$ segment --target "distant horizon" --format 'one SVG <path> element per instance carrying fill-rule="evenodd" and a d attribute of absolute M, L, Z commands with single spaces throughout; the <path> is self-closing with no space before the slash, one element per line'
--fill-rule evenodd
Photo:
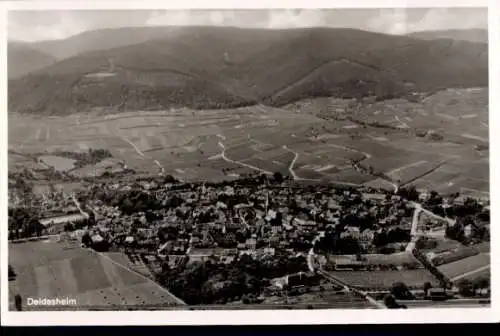
<path fill-rule="evenodd" d="M 296 9 L 268 10 L 264 9 L 252 10 L 49 10 L 42 13 L 38 11 L 12 11 L 8 13 L 8 41 L 25 43 L 34 42 L 62 40 L 87 32 L 108 29 L 152 27 L 224 27 L 266 29 L 272 30 L 306 28 L 336 28 L 355 29 L 391 35 L 405 35 L 413 33 L 430 31 L 469 30 L 488 30 L 487 8 L 418 8 L 322 9 Z"/>
<path fill-rule="evenodd" d="M 22 43 L 27 44 L 45 42 L 58 41 L 62 41 L 73 38 L 86 33 L 109 30 L 113 30 L 137 28 L 149 28 L 153 29 L 158 28 L 178 28 L 176 29 L 200 27 L 201 28 L 232 28 L 246 30 L 244 29 L 253 30 L 270 30 L 268 31 L 285 30 L 314 29 L 314 28 L 337 29 L 346 29 L 357 30 L 379 34 L 398 36 L 404 36 L 417 33 L 432 32 L 463 31 L 483 31 L 487 32 L 488 28 L 461 28 L 439 29 L 433 29 L 413 31 L 402 33 L 388 33 L 370 30 L 361 28 L 341 27 L 314 26 L 306 27 L 276 28 L 243 27 L 233 26 L 197 25 L 182 25 L 180 26 L 166 25 L 164 26 L 126 26 L 118 27 L 100 28 L 87 30 L 65 37 L 48 39 L 36 40 L 37 41 L 14 39 L 7 36 L 7 42 Z"/>

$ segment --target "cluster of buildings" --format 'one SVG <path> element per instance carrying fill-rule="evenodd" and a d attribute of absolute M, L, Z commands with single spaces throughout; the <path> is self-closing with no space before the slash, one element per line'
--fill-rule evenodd
<path fill-rule="evenodd" d="M 117 236 L 123 237 L 114 241 L 156 246 L 156 251 L 163 255 L 177 255 L 188 254 L 194 259 L 207 258 L 214 255 L 226 257 L 243 253 L 255 256 L 274 254 L 277 249 L 287 251 L 292 254 L 307 253 L 316 237 L 321 237 L 343 222 L 344 228 L 341 237 L 351 237 L 357 240 L 367 252 L 374 251 L 373 241 L 377 233 L 397 228 L 409 231 L 412 211 L 412 206 L 400 197 L 378 193 L 351 191 L 318 186 L 309 188 L 265 183 L 252 185 L 241 185 L 231 182 L 220 184 L 187 184 L 182 186 L 149 181 L 115 182 L 96 186 L 99 192 L 111 194 L 136 190 L 151 195 L 163 206 L 156 210 L 149 210 L 126 214 L 120 210 L 120 205 L 113 206 L 92 195 L 92 188 L 82 192 L 86 202 L 86 208 L 94 213 L 96 226 L 109 233 L 110 239 Z M 359 219 L 349 223 L 350 217 Z"/>

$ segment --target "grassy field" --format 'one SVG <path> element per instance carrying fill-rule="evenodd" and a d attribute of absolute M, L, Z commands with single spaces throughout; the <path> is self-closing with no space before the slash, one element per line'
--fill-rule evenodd
<path fill-rule="evenodd" d="M 371 167 L 375 173 L 384 173 L 396 183 L 437 190 L 442 193 L 459 192 L 473 196 L 486 196 L 489 191 L 489 169 L 488 150 L 476 151 L 478 139 L 460 136 L 465 134 L 488 138 L 486 90 L 447 90 L 428 97 L 419 103 L 411 103 L 403 99 L 364 104 L 356 110 L 348 110 L 349 100 L 322 98 L 310 104 L 295 104 L 278 109 L 259 105 L 226 110 L 194 110 L 184 109 L 150 112 L 145 111 L 103 115 L 95 113 L 81 114 L 55 118 L 39 118 L 15 114 L 9 114 L 9 148 L 20 153 L 49 153 L 57 149 L 76 151 L 101 148 L 110 150 L 115 160 L 123 160 L 128 167 L 140 172 L 155 174 L 163 172 L 185 180 L 196 179 L 214 180 L 237 177 L 252 172 L 271 174 L 277 171 L 300 180 L 330 181 L 353 185 L 381 185 L 376 176 L 356 171 L 351 164 L 351 160 L 357 160 L 365 167 Z M 443 140 L 436 141 L 427 137 L 418 137 L 415 132 L 422 129 L 435 131 L 443 136 Z M 11 154 L 8 165 L 13 169 L 29 164 L 22 156 Z M 75 172 L 81 176 L 104 172 L 102 167 L 87 166 Z M 330 111 L 330 121 L 326 121 L 317 115 L 324 110 Z M 399 129 L 385 127 L 393 124 L 394 120 L 407 126 Z M 355 122 L 338 117 L 351 116 Z M 379 126 L 371 126 L 371 122 L 377 122 Z"/>
<path fill-rule="evenodd" d="M 116 306 L 124 307 L 144 304 L 175 305 L 179 303 L 172 295 L 155 283 L 117 263 L 105 256 L 92 251 L 49 240 L 50 241 L 41 241 L 9 244 L 9 261 L 17 274 L 16 280 L 9 283 L 11 294 L 20 294 L 25 300 L 29 297 L 34 298 L 67 298 L 73 298 L 77 300 L 77 306 L 91 307 L 91 306 L 112 308 Z M 24 303 L 26 309 L 50 310 L 50 307 L 38 307 L 28 306 Z M 68 307 L 68 309 L 76 309 L 79 307 Z"/>

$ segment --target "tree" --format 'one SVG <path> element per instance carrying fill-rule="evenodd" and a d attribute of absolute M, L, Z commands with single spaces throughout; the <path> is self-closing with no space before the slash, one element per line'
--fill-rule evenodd
<path fill-rule="evenodd" d="M 463 242 L 465 239 L 464 227 L 461 223 L 457 222 L 455 225 L 447 226 L 445 232 L 445 234 L 447 238 L 461 242 Z"/>
<path fill-rule="evenodd" d="M 428 297 L 428 293 L 429 291 L 432 287 L 431 283 L 429 282 L 425 282 L 423 286 L 424 293 L 425 297 Z"/>
<path fill-rule="evenodd" d="M 174 183 L 178 181 L 172 176 L 173 175 L 168 174 L 164 177 L 164 183 Z"/>
<path fill-rule="evenodd" d="M 397 309 L 404 308 L 404 306 L 399 305 L 396 300 L 396 299 L 393 294 L 389 294 L 384 297 L 384 304 L 387 308 L 392 309 Z"/>
<path fill-rule="evenodd" d="M 11 279 L 16 277 L 17 275 L 14 270 L 12 266 L 10 264 L 8 267 L 8 278 Z"/>
<path fill-rule="evenodd" d="M 283 183 L 284 179 L 282 173 L 279 172 L 275 172 L 273 175 L 273 179 L 275 182 L 280 184 Z"/>
<path fill-rule="evenodd" d="M 490 287 L 490 279 L 486 277 L 479 277 L 473 281 L 473 284 L 474 288 L 479 289 L 491 288 Z"/>
<path fill-rule="evenodd" d="M 464 279 L 460 279 L 456 285 L 458 289 L 460 295 L 464 297 L 470 297 L 474 296 L 474 288 L 473 284 L 470 280 Z"/>
<path fill-rule="evenodd" d="M 414 298 L 413 294 L 410 291 L 406 284 L 402 282 L 397 282 L 392 285 L 390 293 L 396 298 L 394 299 L 405 300 L 410 300 Z"/>
<path fill-rule="evenodd" d="M 18 294 L 16 294 L 14 298 L 16 310 L 18 311 L 22 311 L 22 297 Z"/>

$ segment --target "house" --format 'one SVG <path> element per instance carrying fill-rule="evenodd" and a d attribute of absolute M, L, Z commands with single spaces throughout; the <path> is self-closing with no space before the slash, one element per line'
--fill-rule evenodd
<path fill-rule="evenodd" d="M 453 201 L 453 204 L 456 205 L 464 205 L 465 203 L 466 197 L 462 195 L 458 196 L 460 197 L 456 197 Z"/>
<path fill-rule="evenodd" d="M 359 239 L 361 234 L 360 233 L 360 229 L 357 227 L 347 227 L 344 232 L 341 233 L 341 238 L 350 237 L 352 237 L 356 239 Z"/>
<path fill-rule="evenodd" d="M 382 201 L 384 201 L 386 197 L 385 194 L 375 193 L 362 193 L 362 199 L 365 200 Z"/>
<path fill-rule="evenodd" d="M 469 238 L 471 237 L 473 232 L 473 228 L 472 224 L 469 224 L 464 227 L 464 233 L 465 237 Z"/>
<path fill-rule="evenodd" d="M 371 244 L 374 238 L 374 233 L 372 230 L 368 229 L 366 229 L 361 232 L 359 236 L 359 241 L 361 244 L 366 246 Z"/>
<path fill-rule="evenodd" d="M 251 250 L 255 250 L 257 245 L 257 242 L 255 238 L 250 238 L 246 240 L 245 244 L 247 248 Z"/>
<path fill-rule="evenodd" d="M 270 247 L 266 247 L 267 248 L 264 248 L 263 252 L 265 253 L 263 254 L 274 255 L 275 253 L 275 248 Z"/>
<path fill-rule="evenodd" d="M 320 276 L 313 274 L 301 272 L 300 272 L 296 274 L 289 275 L 285 278 L 287 278 L 286 283 L 291 287 L 309 285 L 314 285 L 319 284 L 320 280 Z"/>
<path fill-rule="evenodd" d="M 271 280 L 271 285 L 277 288 L 282 289 L 287 285 L 287 277 L 279 277 L 281 278 L 276 278 Z"/>

